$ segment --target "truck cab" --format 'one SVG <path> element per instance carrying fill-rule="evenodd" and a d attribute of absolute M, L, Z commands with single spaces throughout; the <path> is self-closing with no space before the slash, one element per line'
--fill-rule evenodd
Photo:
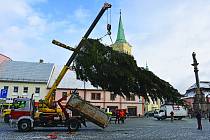
<path fill-rule="evenodd" d="M 33 122 L 34 122 L 33 118 L 34 110 L 35 112 L 33 105 L 34 107 L 33 102 L 34 104 L 33 100 L 32 100 L 28 98 L 16 98 L 13 103 L 10 115 L 10 126 L 13 127 L 18 127 L 18 130 L 23 131 L 30 131 L 33 127 Z"/>

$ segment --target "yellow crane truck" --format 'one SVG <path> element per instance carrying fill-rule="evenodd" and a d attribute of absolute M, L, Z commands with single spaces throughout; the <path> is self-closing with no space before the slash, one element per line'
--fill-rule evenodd
<path fill-rule="evenodd" d="M 66 110 L 69 109 L 74 110 L 73 104 L 71 104 L 70 100 L 67 105 L 68 107 L 67 109 L 66 107 L 61 105 L 61 102 L 65 97 L 62 98 L 57 101 L 55 101 L 54 97 L 56 96 L 54 95 L 57 87 L 69 68 L 71 64 L 83 46 L 83 40 L 87 39 L 101 17 L 107 9 L 111 8 L 111 4 L 105 2 L 102 8 L 82 39 L 79 43 L 77 47 L 75 49 L 71 49 L 74 51 L 70 58 L 64 66 L 54 83 L 49 91 L 46 96 L 44 100 L 40 100 L 38 109 L 36 109 L 34 105 L 33 96 L 29 99 L 30 98 L 17 98 L 15 99 L 13 104 L 17 104 L 21 105 L 11 110 L 10 117 L 10 124 L 12 127 L 17 126 L 19 131 L 23 131 L 23 132 L 32 130 L 35 127 L 51 127 L 66 126 L 71 131 L 76 131 L 81 125 L 82 123 L 85 127 L 86 126 L 85 122 L 85 118 L 89 118 L 88 119 L 102 127 L 108 126 L 107 125 L 107 121 L 106 121 L 108 118 L 106 114 L 104 115 L 105 112 L 98 110 L 86 102 L 86 107 L 92 107 L 92 108 L 98 116 L 99 118 L 102 117 L 104 121 L 102 122 L 99 120 L 94 119 L 94 115 L 85 113 L 84 110 L 81 110 L 75 109 L 80 112 L 81 116 L 71 117 L 70 116 Z M 52 42 L 58 45 L 62 45 L 63 44 L 56 41 Z M 77 102 L 81 102 L 83 101 L 78 98 Z M 57 103 L 60 107 L 60 109 L 57 108 Z"/>

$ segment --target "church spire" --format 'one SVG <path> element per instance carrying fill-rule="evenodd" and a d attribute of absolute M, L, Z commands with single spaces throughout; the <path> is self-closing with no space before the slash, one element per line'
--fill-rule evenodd
<path fill-rule="evenodd" d="M 121 15 L 121 9 L 120 12 L 120 16 L 118 28 L 117 38 L 114 44 L 111 45 L 113 49 L 113 50 L 118 51 L 122 53 L 127 53 L 125 54 L 131 55 L 131 48 L 132 46 L 126 41 L 123 27 Z"/>
<path fill-rule="evenodd" d="M 126 43 L 126 41 L 123 27 L 121 15 L 121 9 L 120 11 L 120 16 L 118 28 L 117 38 L 115 43 Z"/>

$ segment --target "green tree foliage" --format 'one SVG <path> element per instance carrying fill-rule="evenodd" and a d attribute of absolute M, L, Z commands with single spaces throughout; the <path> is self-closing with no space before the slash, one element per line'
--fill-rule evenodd
<path fill-rule="evenodd" d="M 152 100 L 163 99 L 169 101 L 175 102 L 179 102 L 181 96 L 177 90 L 172 87 L 169 83 L 161 79 L 151 72 L 141 67 L 138 67 L 135 60 L 133 56 L 118 52 L 113 50 L 112 48 L 101 43 L 97 40 L 91 39 L 87 39 L 83 41 L 83 47 L 81 51 L 77 56 L 75 60 L 75 66 L 77 78 L 84 81 L 90 81 L 94 87 L 100 87 L 105 90 L 111 91 L 118 95 L 130 97 L 131 93 L 141 96 L 148 100 L 148 96 L 150 96 Z"/>

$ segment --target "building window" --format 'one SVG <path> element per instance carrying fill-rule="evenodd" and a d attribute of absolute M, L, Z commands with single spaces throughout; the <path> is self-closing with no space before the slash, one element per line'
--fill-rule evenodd
<path fill-rule="evenodd" d="M 116 96 L 116 94 L 112 93 L 110 93 L 110 100 L 113 100 L 111 101 L 115 100 Z"/>
<path fill-rule="evenodd" d="M 91 100 L 100 100 L 101 98 L 101 94 L 99 93 L 91 93 Z"/>
<path fill-rule="evenodd" d="M 9 88 L 9 86 L 3 86 L 5 87 L 3 88 L 8 90 Z"/>
<path fill-rule="evenodd" d="M 131 94 L 131 99 L 129 100 L 134 101 L 135 101 L 135 95 L 133 94 Z"/>
<path fill-rule="evenodd" d="M 79 92 L 77 91 L 70 91 L 70 94 L 78 95 L 79 97 Z"/>
<path fill-rule="evenodd" d="M 126 101 L 130 101 L 130 98 L 126 96 Z"/>
<path fill-rule="evenodd" d="M 12 95 L 17 96 L 18 94 L 18 86 L 14 86 L 13 88 L 13 92 Z"/>
<path fill-rule="evenodd" d="M 142 103 L 142 99 L 143 99 L 140 95 L 139 97 L 139 102 Z"/>
<path fill-rule="evenodd" d="M 40 94 L 40 87 L 35 87 L 35 96 L 39 96 Z"/>
<path fill-rule="evenodd" d="M 26 96 L 28 92 L 28 87 L 23 87 L 23 94 L 21 95 Z"/>
<path fill-rule="evenodd" d="M 130 94 L 130 97 L 126 97 L 126 101 L 135 101 L 135 95 L 134 94 Z"/>
<path fill-rule="evenodd" d="M 62 97 L 67 97 L 67 92 L 62 92 Z M 67 100 L 67 98 L 64 98 L 64 100 Z"/>
<path fill-rule="evenodd" d="M 14 86 L 14 90 L 13 91 L 14 93 L 18 93 L 18 87 L 16 86 Z"/>
<path fill-rule="evenodd" d="M 23 89 L 23 93 L 28 93 L 28 87 L 24 87 Z"/>

